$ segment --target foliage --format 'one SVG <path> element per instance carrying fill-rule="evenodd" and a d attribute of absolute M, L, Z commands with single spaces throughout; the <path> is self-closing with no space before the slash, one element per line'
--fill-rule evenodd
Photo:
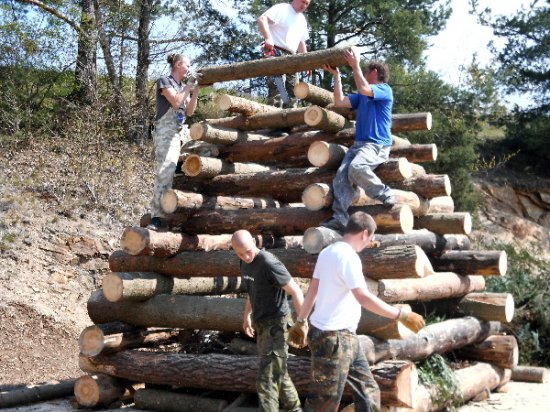
<path fill-rule="evenodd" d="M 417 365 L 420 384 L 430 388 L 435 388 L 436 399 L 432 399 L 435 404 L 440 407 L 446 406 L 446 410 L 454 410 L 458 405 L 462 404 L 462 397 L 456 377 L 446 360 L 441 355 L 435 354 L 422 361 Z"/>
<path fill-rule="evenodd" d="M 520 358 L 520 363 L 533 364 L 550 367 L 550 262 L 537 257 L 536 250 L 530 249 L 516 249 L 510 245 L 495 245 L 492 249 L 504 249 L 508 257 L 508 268 L 507 275 L 503 277 L 492 277 L 487 280 L 487 290 L 493 292 L 506 292 L 513 295 L 516 309 L 514 319 L 510 326 L 511 330 L 518 339 Z"/>

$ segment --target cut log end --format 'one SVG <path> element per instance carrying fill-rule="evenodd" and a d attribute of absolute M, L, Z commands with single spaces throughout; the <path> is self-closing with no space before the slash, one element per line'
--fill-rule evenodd
<path fill-rule="evenodd" d="M 85 355 L 90 356 L 95 356 L 99 354 L 103 350 L 104 346 L 104 334 L 102 330 L 95 325 L 87 327 L 80 334 L 78 343 L 79 343 L 80 352 Z"/>
<path fill-rule="evenodd" d="M 407 179 L 413 176 L 413 170 L 409 161 L 404 157 L 398 159 L 398 169 L 400 174 L 402 175 L 403 179 Z"/>
<path fill-rule="evenodd" d="M 438 156 L 438 152 L 437 145 L 433 144 L 432 147 L 432 158 L 434 162 L 436 161 Z M 430 118 L 431 120 L 431 116 L 430 114 Z M 430 126 L 431 128 L 431 125 Z"/>
<path fill-rule="evenodd" d="M 323 227 L 311 227 L 306 230 L 303 236 L 303 246 L 305 251 L 310 254 L 317 254 L 327 245 L 341 239 L 341 236 L 337 232 L 327 228 Z"/>
<path fill-rule="evenodd" d="M 309 88 L 307 83 L 303 82 L 300 82 L 295 85 L 293 90 L 294 92 L 295 97 L 302 100 L 309 96 Z"/>
<path fill-rule="evenodd" d="M 321 183 L 314 183 L 306 188 L 302 194 L 302 201 L 308 210 L 317 211 L 323 208 L 328 206 L 327 201 L 327 195 L 332 192 L 330 188 L 327 184 Z"/>
<path fill-rule="evenodd" d="M 322 141 L 316 141 L 311 144 L 308 150 L 307 157 L 311 164 L 316 167 L 322 167 L 328 162 L 329 158 L 329 143 Z"/>
<path fill-rule="evenodd" d="M 313 127 L 316 126 L 322 121 L 324 112 L 323 112 L 322 108 L 321 108 L 317 106 L 309 106 L 304 115 L 304 120 L 306 124 Z"/>
<path fill-rule="evenodd" d="M 108 301 L 113 302 L 117 302 L 121 300 L 123 296 L 123 281 L 120 277 L 113 273 L 110 273 L 104 277 L 102 283 L 102 288 L 103 294 Z"/>
<path fill-rule="evenodd" d="M 511 322 L 514 316 L 515 312 L 515 306 L 514 299 L 512 294 L 508 294 L 506 298 L 505 309 L 505 318 L 507 323 Z"/>
<path fill-rule="evenodd" d="M 428 112 L 426 116 L 426 128 L 427 130 L 431 130 L 432 126 L 432 116 L 431 112 Z"/>
<path fill-rule="evenodd" d="M 93 407 L 98 405 L 100 399 L 99 388 L 97 382 L 92 376 L 86 375 L 77 379 L 75 383 L 74 391 L 76 399 L 79 405 L 86 407 Z"/>
<path fill-rule="evenodd" d="M 190 128 L 189 133 L 190 131 L 190 136 L 192 140 L 201 140 L 206 132 L 206 125 L 202 123 L 194 123 Z"/>
<path fill-rule="evenodd" d="M 470 214 L 468 213 L 467 212 L 464 216 L 464 229 L 463 234 L 467 235 L 471 233 L 472 227 L 472 219 Z"/>
<path fill-rule="evenodd" d="M 502 276 L 506 275 L 507 271 L 507 254 L 505 251 L 501 251 L 501 252 L 498 263 L 498 268 L 500 276 Z"/>
<path fill-rule="evenodd" d="M 231 97 L 229 95 L 225 94 L 220 96 L 216 99 L 216 102 L 219 109 L 226 111 L 230 109 L 232 105 Z"/>
<path fill-rule="evenodd" d="M 127 227 L 124 231 L 121 237 L 120 244 L 122 249 L 127 253 L 131 255 L 137 255 L 141 252 L 148 246 L 150 237 L 148 230 L 141 227 Z"/>
<path fill-rule="evenodd" d="M 402 232 L 405 234 L 412 232 L 414 224 L 414 216 L 411 208 L 407 205 L 401 205 L 399 213 L 399 219 L 401 226 Z"/>
<path fill-rule="evenodd" d="M 186 175 L 191 177 L 195 177 L 199 175 L 202 169 L 202 162 L 200 156 L 196 155 L 193 154 L 188 157 L 184 163 L 183 168 L 184 171 Z"/>
<path fill-rule="evenodd" d="M 444 178 L 444 187 L 446 197 L 451 195 L 451 183 L 449 178 L 448 175 L 445 175 Z"/>
<path fill-rule="evenodd" d="M 176 193 L 173 189 L 169 189 L 162 194 L 161 199 L 161 207 L 163 211 L 167 214 L 170 214 L 175 212 L 178 206 L 178 201 Z"/>

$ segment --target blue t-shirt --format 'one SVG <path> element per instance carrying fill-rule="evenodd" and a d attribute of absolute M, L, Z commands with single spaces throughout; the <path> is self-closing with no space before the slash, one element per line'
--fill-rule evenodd
<path fill-rule="evenodd" d="M 348 96 L 353 110 L 357 110 L 356 123 L 356 131 L 355 140 L 359 142 L 370 142 L 387 146 L 392 146 L 391 124 L 392 120 L 393 93 L 391 87 L 387 83 L 371 84 L 374 95 L 372 98 L 361 94 L 351 94 Z"/>

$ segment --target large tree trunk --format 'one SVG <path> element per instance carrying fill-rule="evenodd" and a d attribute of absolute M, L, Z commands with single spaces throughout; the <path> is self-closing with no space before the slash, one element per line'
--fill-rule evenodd
<path fill-rule="evenodd" d="M 109 356 L 87 357 L 80 355 L 79 364 L 82 370 L 92 373 L 107 373 L 125 379 L 155 384 L 239 392 L 256 392 L 256 383 L 259 360 L 258 356 L 248 356 L 213 354 L 202 355 L 175 353 L 152 353 L 132 351 L 128 351 Z M 380 387 L 382 402 L 390 406 L 412 406 L 415 393 L 410 389 L 416 389 L 417 375 L 415 365 L 409 362 L 398 361 L 388 362 L 373 368 L 373 375 Z M 303 395 L 308 394 L 311 378 L 310 359 L 303 357 L 289 357 L 288 362 L 289 373 L 298 392 Z M 349 386 L 344 393 L 345 399 L 350 399 L 351 392 Z M 395 385 L 395 381 L 400 382 L 400 386 Z"/>
<path fill-rule="evenodd" d="M 125 301 L 143 301 L 160 294 L 177 295 L 217 295 L 239 293 L 245 292 L 244 286 L 241 282 L 241 277 L 215 277 L 183 279 L 163 276 L 155 273 L 139 272 L 125 272 L 121 273 L 110 273 L 103 278 L 102 285 L 103 293 L 106 299 L 112 302 Z"/>
<path fill-rule="evenodd" d="M 490 363 L 502 368 L 511 369 L 518 365 L 519 353 L 518 345 L 515 336 L 508 336 L 497 335 L 489 337 L 482 342 L 464 347 L 457 353 L 459 357 L 469 359 Z"/>
<path fill-rule="evenodd" d="M 211 125 L 205 122 L 199 122 L 193 124 L 190 128 L 190 135 L 193 140 L 199 140 L 213 144 L 230 145 L 238 142 L 245 143 L 249 143 L 255 141 L 262 141 L 270 139 L 269 136 L 259 134 L 255 134 L 224 127 Z"/>
<path fill-rule="evenodd" d="M 126 389 L 124 383 L 115 377 L 104 374 L 99 374 L 95 376 L 84 375 L 77 379 L 74 385 L 74 393 L 78 404 L 83 407 L 88 408 L 92 408 L 104 406 L 108 406 L 114 402 L 120 400 L 124 395 Z"/>
<path fill-rule="evenodd" d="M 294 86 L 294 95 L 299 99 L 304 100 L 316 105 L 323 107 L 329 104 L 334 103 L 334 94 L 327 90 L 317 86 L 301 81 Z"/>
<path fill-rule="evenodd" d="M 451 186 L 449 178 L 447 175 L 433 175 L 428 174 L 424 175 L 416 176 L 401 182 L 394 182 L 391 187 L 394 188 L 408 191 L 412 191 L 425 198 L 429 199 L 441 196 L 450 196 L 451 192 Z"/>
<path fill-rule="evenodd" d="M 112 272 L 153 272 L 169 276 L 182 277 L 201 277 L 240 276 L 239 259 L 233 251 L 189 252 L 183 252 L 169 259 L 165 259 L 147 256 L 132 256 L 118 250 L 110 255 L 109 264 Z M 384 248 L 366 249 L 359 253 L 363 264 L 363 269 L 365 276 L 373 279 L 397 277 L 401 278 L 414 276 L 419 278 L 425 274 L 427 258 L 420 248 L 413 245 L 403 245 Z M 308 253 L 301 249 L 274 249 L 270 251 L 280 259 L 294 277 L 311 278 L 317 257 Z M 389 265 L 387 259 L 392 259 Z"/>
<path fill-rule="evenodd" d="M 435 268 L 440 271 L 451 271 L 463 275 L 475 274 L 487 276 L 504 276 L 507 271 L 507 255 L 505 251 L 470 251 L 450 251 L 445 253 L 438 257 L 434 257 L 432 261 Z"/>
<path fill-rule="evenodd" d="M 26 404 L 31 403 L 69 396 L 74 392 L 74 379 L 38 385 L 29 386 L 19 389 L 14 389 L 0 392 L 0 408 L 9 408 Z"/>
<path fill-rule="evenodd" d="M 78 89 L 75 95 L 80 102 L 89 105 L 97 101 L 97 55 L 96 51 L 97 47 L 97 37 L 95 13 L 95 9 L 93 0 L 82 0 L 80 3 L 81 16 L 80 21 L 80 30 L 78 33 L 78 46 L 75 69 L 75 75 Z"/>
<path fill-rule="evenodd" d="M 472 228 L 472 224 L 471 215 L 466 212 L 456 212 L 452 213 L 441 213 L 427 214 L 416 219 L 415 220 L 415 229 L 426 229 L 439 234 L 464 234 L 466 235 L 470 233 Z"/>
<path fill-rule="evenodd" d="M 307 109 L 305 108 L 297 108 L 295 109 L 282 109 L 270 112 L 257 114 L 249 117 L 243 115 L 214 119 L 208 119 L 207 122 L 212 125 L 245 131 L 267 129 L 282 128 L 286 128 L 303 125 L 305 124 L 304 115 Z"/>
<path fill-rule="evenodd" d="M 201 156 L 194 154 L 188 156 L 183 165 L 182 169 L 187 176 L 199 178 L 212 178 L 218 175 L 225 174 L 243 174 L 254 173 L 273 170 L 271 167 L 254 163 L 230 163 L 217 158 Z"/>
<path fill-rule="evenodd" d="M 228 404 L 227 400 L 223 399 L 217 399 L 181 393 L 173 392 L 165 390 L 149 389 L 139 389 L 134 396 L 134 401 L 136 408 L 146 410 L 153 410 L 167 412 L 194 412 L 198 411 L 219 412 L 224 411 Z"/>
<path fill-rule="evenodd" d="M 202 75 L 200 82 L 201 85 L 208 85 L 219 82 L 238 80 L 257 77 L 272 76 L 311 70 L 320 68 L 324 63 L 336 67 L 348 64 L 344 57 L 344 53 L 351 48 L 348 46 L 343 46 L 320 50 L 307 53 L 303 53 L 267 59 L 253 60 L 249 61 L 223 65 L 202 67 L 199 71 Z"/>
<path fill-rule="evenodd" d="M 243 98 L 226 94 L 216 97 L 216 103 L 219 109 L 222 110 L 242 114 L 246 116 L 250 116 L 261 113 L 266 113 L 278 110 L 276 107 L 260 103 Z"/>

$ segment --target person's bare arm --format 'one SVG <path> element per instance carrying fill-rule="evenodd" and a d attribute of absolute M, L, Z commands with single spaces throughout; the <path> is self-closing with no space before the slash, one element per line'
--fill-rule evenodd
<path fill-rule="evenodd" d="M 309 287 L 303 302 L 301 310 L 298 313 L 298 319 L 302 319 L 304 320 L 308 318 L 312 310 L 316 300 L 318 291 L 319 283 L 318 279 L 313 278 L 310 283 Z"/>
<path fill-rule="evenodd" d="M 335 106 L 339 107 L 352 108 L 350 100 L 348 96 L 344 96 L 341 81 L 340 72 L 338 68 L 333 68 L 328 65 L 323 65 L 322 69 L 330 73 L 334 76 L 334 98 Z"/>
<path fill-rule="evenodd" d="M 356 288 L 351 290 L 357 301 L 361 304 L 362 307 L 374 313 L 387 318 L 397 320 L 399 316 L 400 311 L 395 307 L 388 304 L 371 293 L 364 287 Z"/>
<path fill-rule="evenodd" d="M 352 51 L 345 51 L 344 56 L 346 60 L 353 70 L 354 80 L 356 84 L 357 89 L 360 94 L 365 95 L 370 97 L 374 96 L 373 90 L 361 71 L 360 64 L 360 56 Z"/>
<path fill-rule="evenodd" d="M 262 14 L 257 20 L 258 30 L 259 28 L 260 33 L 264 39 L 264 46 L 267 50 L 271 50 L 274 48 L 274 44 L 269 26 L 270 22 L 272 23 L 268 17 Z"/>
<path fill-rule="evenodd" d="M 190 98 L 185 107 L 186 107 L 186 116 L 192 116 L 197 106 L 198 96 L 199 96 L 200 86 L 196 85 L 198 86 L 195 86 L 192 92 L 191 98 Z"/>
<path fill-rule="evenodd" d="M 243 313 L 243 329 L 246 335 L 250 337 L 254 337 L 254 332 L 255 332 L 252 326 L 251 316 L 252 310 L 250 299 L 251 298 L 247 297 L 245 307 L 245 309 Z"/>
<path fill-rule="evenodd" d="M 172 107 L 176 110 L 181 107 L 184 102 L 186 103 L 188 99 L 192 89 L 192 85 L 186 85 L 182 91 L 177 93 L 173 87 L 168 87 L 161 89 L 161 93 L 168 101 Z"/>
<path fill-rule="evenodd" d="M 302 291 L 296 282 L 292 278 L 289 283 L 282 287 L 292 298 L 293 303 L 296 313 L 300 313 L 304 301 L 304 297 Z"/>

